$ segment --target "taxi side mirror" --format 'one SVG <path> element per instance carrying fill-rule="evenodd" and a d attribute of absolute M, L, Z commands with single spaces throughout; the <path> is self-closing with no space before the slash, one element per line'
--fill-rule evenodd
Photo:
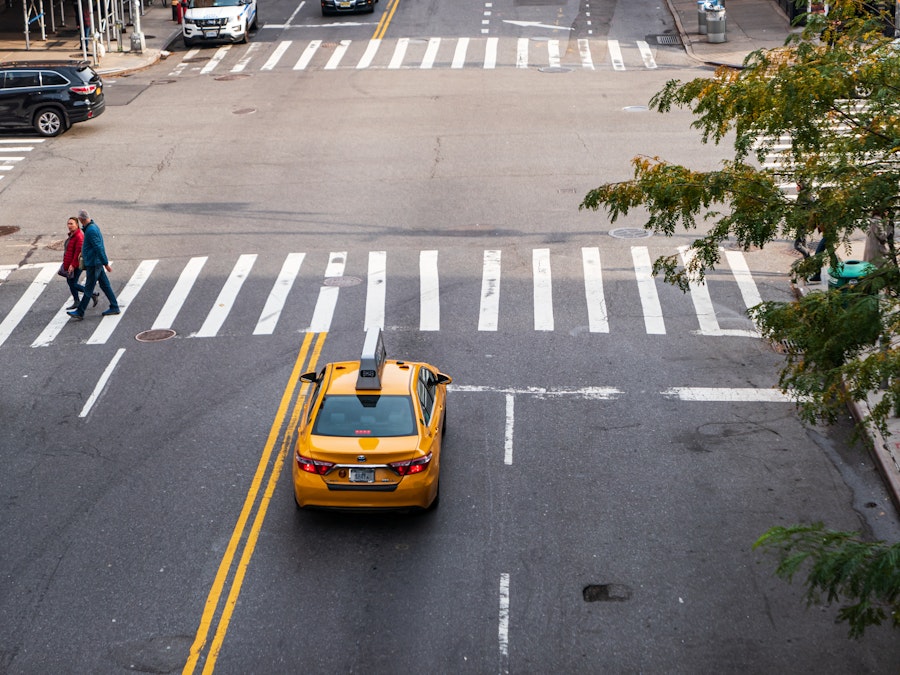
<path fill-rule="evenodd" d="M 438 373 L 435 379 L 435 383 L 438 385 L 444 385 L 452 383 L 452 378 L 442 373 Z"/>
<path fill-rule="evenodd" d="M 311 372 L 305 373 L 298 378 L 303 382 L 314 383 L 317 381 L 317 372 Z"/>

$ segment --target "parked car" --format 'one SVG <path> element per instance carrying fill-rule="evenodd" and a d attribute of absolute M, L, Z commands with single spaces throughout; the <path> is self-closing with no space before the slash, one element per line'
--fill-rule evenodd
<path fill-rule="evenodd" d="M 104 112 L 105 104 L 102 79 L 86 61 L 48 61 L 44 62 L 14 62 L 0 63 L 0 128 L 33 128 L 38 134 L 48 137 L 56 136 L 66 130 L 73 124 L 95 118 Z"/>
<path fill-rule="evenodd" d="M 221 42 L 236 43 L 247 43 L 250 29 L 255 29 L 258 23 L 257 0 L 189 0 L 183 20 L 182 30 L 184 45 L 188 47 L 204 42 L 217 43 Z"/>

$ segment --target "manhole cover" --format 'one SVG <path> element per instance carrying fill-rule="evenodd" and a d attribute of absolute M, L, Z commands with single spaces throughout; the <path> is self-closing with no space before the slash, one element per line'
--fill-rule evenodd
<path fill-rule="evenodd" d="M 350 276 L 342 276 L 338 277 L 326 277 L 323 283 L 327 286 L 342 287 L 354 286 L 361 283 L 362 279 L 358 277 Z"/>
<path fill-rule="evenodd" d="M 217 81 L 229 81 L 245 79 L 251 76 L 247 73 L 234 73 L 236 74 L 231 74 L 220 76 L 213 78 Z"/>
<path fill-rule="evenodd" d="M 66 240 L 54 240 L 49 243 L 46 247 L 47 249 L 60 251 L 65 249 Z"/>
<path fill-rule="evenodd" d="M 238 115 L 245 115 L 252 114 L 256 112 L 256 108 L 243 108 L 241 109 L 237 109 L 233 111 L 233 114 Z"/>
<path fill-rule="evenodd" d="M 652 232 L 641 228 L 617 228 L 609 232 L 609 235 L 615 238 L 628 239 L 647 238 L 652 236 Z"/>
<path fill-rule="evenodd" d="M 152 80 L 150 84 L 152 85 L 161 84 L 170 84 L 176 82 L 176 80 L 174 79 L 159 79 L 157 80 Z"/>
<path fill-rule="evenodd" d="M 572 69 L 570 68 L 558 66 L 539 67 L 539 72 L 546 73 L 564 73 L 571 72 Z"/>
<path fill-rule="evenodd" d="M 648 106 L 644 105 L 633 105 L 631 106 L 627 106 L 623 108 L 623 111 L 630 112 L 645 112 L 649 110 Z"/>
<path fill-rule="evenodd" d="M 143 342 L 153 342 L 166 340 L 175 336 L 176 332 L 170 329 L 151 329 L 142 332 L 136 335 L 136 340 Z"/>
<path fill-rule="evenodd" d="M 20 228 L 17 226 L 0 226 L 0 236 L 3 236 L 13 234 L 19 231 Z"/>
<path fill-rule="evenodd" d="M 626 585 L 620 584 L 598 584 L 585 586 L 583 590 L 583 597 L 586 602 L 609 601 L 625 601 L 631 599 L 632 595 L 632 589 Z"/>

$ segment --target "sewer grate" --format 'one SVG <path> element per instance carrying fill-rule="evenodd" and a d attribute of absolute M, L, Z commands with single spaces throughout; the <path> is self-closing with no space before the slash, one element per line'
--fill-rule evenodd
<path fill-rule="evenodd" d="M 582 592 L 583 598 L 586 602 L 609 601 L 618 602 L 630 600 L 633 593 L 631 588 L 623 584 L 613 584 L 598 584 L 585 586 Z"/>
<path fill-rule="evenodd" d="M 252 114 L 256 112 L 256 108 L 243 108 L 239 109 L 233 110 L 233 114 L 238 115 L 245 115 Z"/>
<path fill-rule="evenodd" d="M 176 336 L 176 331 L 169 329 L 150 329 L 137 334 L 135 337 L 139 342 L 154 342 L 166 340 Z"/>
<path fill-rule="evenodd" d="M 17 226 L 0 226 L 0 236 L 3 236 L 13 234 L 19 231 L 20 228 Z"/>
<path fill-rule="evenodd" d="M 654 35 L 650 35 L 646 36 L 646 42 L 654 42 L 659 45 L 663 45 L 667 46 L 669 45 L 682 46 L 682 41 L 679 35 L 658 34 Z"/>
<path fill-rule="evenodd" d="M 652 232 L 641 228 L 617 228 L 609 232 L 609 235 L 615 238 L 628 239 L 647 238 L 652 236 Z"/>
<path fill-rule="evenodd" d="M 565 73 L 572 72 L 571 68 L 559 66 L 550 66 L 538 68 L 539 72 L 544 73 Z"/>
<path fill-rule="evenodd" d="M 217 81 L 231 81 L 243 79 L 250 77 L 250 73 L 235 73 L 226 75 L 218 76 L 214 78 Z"/>

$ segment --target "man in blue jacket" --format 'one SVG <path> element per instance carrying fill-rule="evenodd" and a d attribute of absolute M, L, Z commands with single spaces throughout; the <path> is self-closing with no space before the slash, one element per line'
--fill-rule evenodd
<path fill-rule="evenodd" d="M 66 313 L 74 320 L 83 320 L 85 310 L 93 295 L 95 286 L 99 282 L 100 288 L 107 298 L 110 304 L 109 308 L 102 312 L 102 316 L 116 315 L 120 314 L 120 309 L 106 272 L 112 272 L 106 254 L 102 235 L 98 226 L 90 217 L 87 211 L 82 210 L 77 214 L 84 233 L 84 240 L 82 248 L 83 266 L 86 272 L 85 289 L 78 307 L 74 310 Z"/>

